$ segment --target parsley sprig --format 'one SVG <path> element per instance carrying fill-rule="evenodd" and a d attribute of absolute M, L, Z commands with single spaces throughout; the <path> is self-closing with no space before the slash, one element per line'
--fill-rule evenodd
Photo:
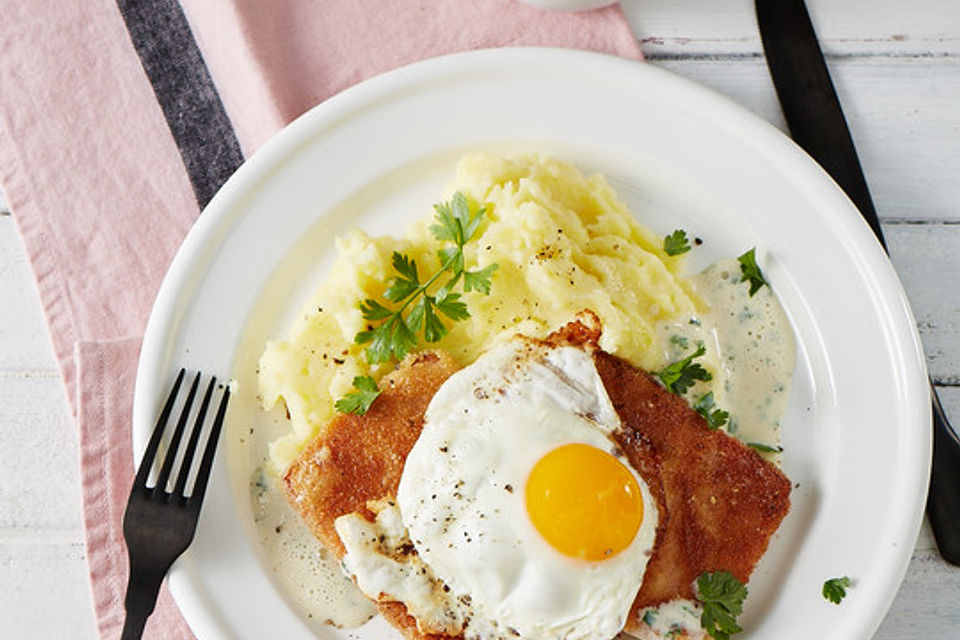
<path fill-rule="evenodd" d="M 765 285 L 769 286 L 756 262 L 755 248 L 752 248 L 737 258 L 740 264 L 741 274 L 741 278 L 739 282 L 749 282 L 749 296 L 752 297 Z"/>
<path fill-rule="evenodd" d="M 465 269 L 463 248 L 478 231 L 485 212 L 483 208 L 472 210 L 465 196 L 458 191 L 449 202 L 434 205 L 436 222 L 429 228 L 434 239 L 452 244 L 438 250 L 441 268 L 425 280 L 421 279 L 416 261 L 398 251 L 392 254 L 392 264 L 397 275 L 391 279 L 383 295 L 386 300 L 400 306 L 393 308 L 371 298 L 359 304 L 364 318 L 372 327 L 355 335 L 355 343 L 368 345 L 365 351 L 367 361 L 372 364 L 387 362 L 392 358 L 400 360 L 416 347 L 420 331 L 427 342 L 437 342 L 450 331 L 442 318 L 459 321 L 471 316 L 460 294 L 452 290 L 462 281 L 463 292 L 478 291 L 488 295 L 496 263 L 470 272 Z M 441 286 L 431 293 L 433 287 L 445 276 L 449 276 Z"/>
<path fill-rule="evenodd" d="M 692 250 L 685 230 L 677 229 L 664 238 L 663 248 L 667 255 L 672 256 L 680 255 Z"/>
<path fill-rule="evenodd" d="M 823 585 L 822 590 L 823 597 L 834 604 L 839 604 L 846 595 L 846 589 L 852 585 L 852 580 L 846 576 L 826 580 Z"/>
<path fill-rule="evenodd" d="M 699 600 L 702 604 L 701 627 L 716 640 L 729 640 L 730 636 L 743 630 L 737 625 L 736 619 L 742 612 L 742 605 L 747 596 L 747 588 L 728 571 L 719 571 L 710 573 L 704 573 L 699 576 L 696 583 Z"/>
<path fill-rule="evenodd" d="M 702 396 L 693 404 L 693 408 L 704 417 L 709 427 L 714 430 L 719 428 L 726 424 L 729 418 L 729 412 L 716 408 L 713 392 L 711 391 Z"/>
<path fill-rule="evenodd" d="M 358 415 L 362 415 L 366 413 L 375 399 L 381 392 L 375 380 L 370 376 L 356 376 L 353 380 L 353 386 L 355 390 L 349 393 L 341 399 L 336 401 L 335 408 L 342 413 L 350 413 Z"/>
<path fill-rule="evenodd" d="M 683 395 L 697 380 L 708 381 L 712 379 L 711 374 L 698 363 L 694 363 L 693 360 L 705 354 L 707 349 L 701 343 L 697 350 L 692 354 L 678 361 L 673 363 L 656 373 L 657 376 L 668 390 L 678 395 Z"/>

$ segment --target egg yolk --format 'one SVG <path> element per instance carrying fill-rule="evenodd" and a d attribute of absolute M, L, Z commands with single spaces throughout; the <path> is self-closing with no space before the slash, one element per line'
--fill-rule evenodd
<path fill-rule="evenodd" d="M 590 445 L 576 443 L 564 445 L 549 452 L 538 461 L 529 475 L 525 490 L 526 509 L 536 529 L 557 551 L 571 557 L 594 561 L 609 559 L 630 545 L 642 522 L 644 506 L 639 485 L 630 470 L 614 456 Z"/>

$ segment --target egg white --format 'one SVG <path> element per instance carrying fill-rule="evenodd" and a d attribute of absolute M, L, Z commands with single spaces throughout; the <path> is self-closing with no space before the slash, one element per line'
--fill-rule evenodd
<path fill-rule="evenodd" d="M 450 587 L 453 596 L 469 603 L 471 611 L 465 632 L 466 638 L 485 638 L 518 633 L 521 637 L 551 639 L 612 638 L 621 630 L 640 586 L 656 532 L 658 512 L 648 486 L 623 457 L 609 436 L 621 425 L 588 351 L 571 346 L 551 347 L 519 338 L 496 347 L 449 379 L 436 394 L 427 410 L 423 431 L 406 460 L 397 498 L 403 522 L 421 560 L 439 580 Z M 619 457 L 637 480 L 644 503 L 644 516 L 640 530 L 627 548 L 607 560 L 592 562 L 567 557 L 551 547 L 535 528 L 526 511 L 524 489 L 529 472 L 540 458 L 560 445 L 586 443 Z"/>

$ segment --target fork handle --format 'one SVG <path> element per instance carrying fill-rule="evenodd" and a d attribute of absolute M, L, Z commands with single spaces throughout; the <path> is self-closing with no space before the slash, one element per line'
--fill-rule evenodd
<path fill-rule="evenodd" d="M 128 583 L 125 601 L 126 615 L 121 640 L 139 640 L 142 636 L 147 619 L 154 610 L 160 587 L 164 577 L 164 573 L 135 571 L 131 567 L 131 578 Z"/>

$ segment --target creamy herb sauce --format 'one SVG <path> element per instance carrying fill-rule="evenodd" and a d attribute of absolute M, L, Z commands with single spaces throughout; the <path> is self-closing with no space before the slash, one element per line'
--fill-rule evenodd
<path fill-rule="evenodd" d="M 748 284 L 740 281 L 741 274 L 738 262 L 734 258 L 715 263 L 690 279 L 691 286 L 707 307 L 702 313 L 659 327 L 661 343 L 668 360 L 672 362 L 692 354 L 699 344 L 706 345 L 707 353 L 698 360 L 711 374 L 713 380 L 695 385 L 686 395 L 691 404 L 712 391 L 715 408 L 729 412 L 728 422 L 723 427 L 728 433 L 753 446 L 776 462 L 778 456 L 768 450 L 779 451 L 781 419 L 787 404 L 795 361 L 795 340 L 786 315 L 769 286 L 764 286 L 751 297 Z"/>
<path fill-rule="evenodd" d="M 739 283 L 740 271 L 736 260 L 721 261 L 690 279 L 693 288 L 705 304 L 705 312 L 659 328 L 662 346 L 669 362 L 688 356 L 702 342 L 708 350 L 700 361 L 714 376 L 710 383 L 699 383 L 687 394 L 691 402 L 712 390 L 716 407 L 729 412 L 728 432 L 746 442 L 779 449 L 779 422 L 786 405 L 794 363 L 794 338 L 785 314 L 767 286 L 750 298 L 747 283 Z M 251 496 L 262 552 L 280 588 L 309 621 L 319 624 L 325 623 L 347 628 L 359 626 L 376 614 L 375 608 L 344 575 L 337 559 L 325 551 L 285 500 L 274 479 L 258 469 L 251 479 Z M 697 629 L 692 602 L 674 601 L 651 611 L 648 620 L 661 635 L 679 627 Z M 251 433 L 253 450 L 265 452 L 275 433 Z"/>
<path fill-rule="evenodd" d="M 258 469 L 251 481 L 251 497 L 253 501 L 254 516 L 262 551 L 275 581 L 283 592 L 309 621 L 318 624 L 328 624 L 345 628 L 352 628 L 361 625 L 376 614 L 376 608 L 342 572 L 338 559 L 325 550 L 290 506 L 276 485 L 276 481 Z"/>

